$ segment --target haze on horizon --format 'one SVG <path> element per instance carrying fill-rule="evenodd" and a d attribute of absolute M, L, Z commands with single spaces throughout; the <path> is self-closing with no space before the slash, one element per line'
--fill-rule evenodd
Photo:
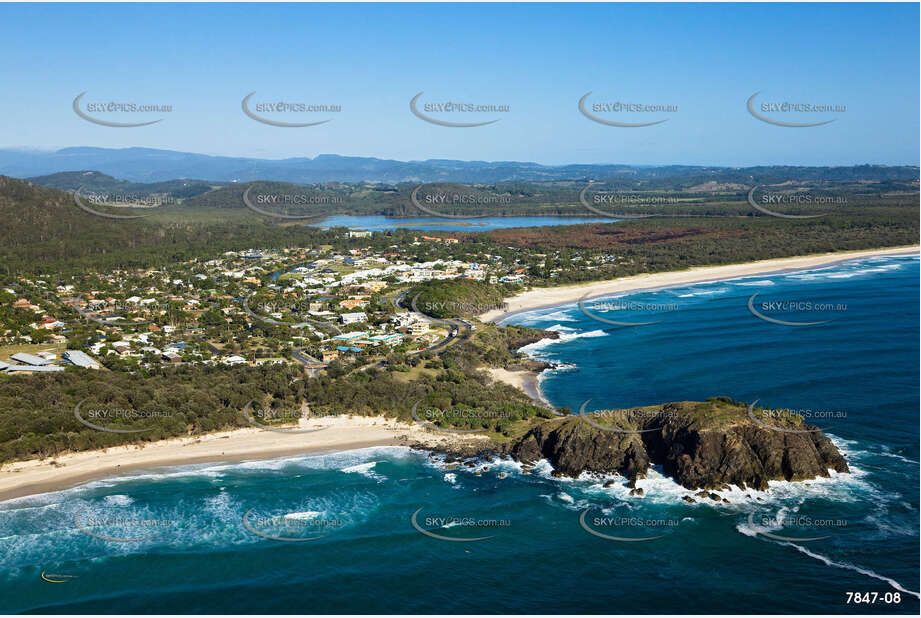
<path fill-rule="evenodd" d="M 765 165 L 839 166 L 861 164 L 918 165 L 918 4 L 723 5 L 501 5 L 497 4 L 329 5 L 4 5 L 0 5 L 0 18 L 6 26 L 0 48 L 6 61 L 0 73 L 8 93 L 0 103 L 0 148 L 141 147 L 227 156 L 278 159 L 333 154 L 409 161 L 431 159 L 534 162 L 549 165 L 583 163 L 740 166 Z M 77 117 L 71 103 L 83 91 L 87 101 L 131 101 L 172 105 L 172 112 L 139 116 L 163 120 L 151 126 L 124 128 L 101 126 Z M 332 121 L 317 126 L 284 128 L 256 122 L 241 111 L 241 99 L 253 91 L 256 101 L 287 101 L 341 105 L 341 112 L 309 116 Z M 412 115 L 408 103 L 420 91 L 427 101 L 456 101 L 508 106 L 509 111 L 469 119 L 500 120 L 490 125 L 465 128 L 439 126 Z M 771 125 L 750 115 L 745 101 L 757 91 L 760 101 L 807 102 L 847 106 L 845 112 L 798 115 L 792 121 L 835 119 L 828 125 L 800 128 Z M 668 121 L 650 127 L 611 127 L 591 120 L 578 111 L 578 100 L 591 91 L 591 102 L 621 102 L 677 106 L 676 112 L 604 116 L 610 119 Z"/>

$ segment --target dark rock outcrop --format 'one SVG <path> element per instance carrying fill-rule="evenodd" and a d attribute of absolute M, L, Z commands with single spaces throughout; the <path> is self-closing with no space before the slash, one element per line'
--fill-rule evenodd
<path fill-rule="evenodd" d="M 831 441 L 815 427 L 806 425 L 795 415 L 772 417 L 769 424 L 754 420 L 744 405 L 718 398 L 703 402 L 682 402 L 643 408 L 595 413 L 587 418 L 573 417 L 548 421 L 534 428 L 511 446 L 510 454 L 523 463 L 545 458 L 551 462 L 557 474 L 574 477 L 583 472 L 621 474 L 632 480 L 643 477 L 651 464 L 661 464 L 664 472 L 689 489 L 721 490 L 729 484 L 761 490 L 766 489 L 768 480 L 799 481 L 829 476 L 828 470 L 849 472 L 846 461 Z"/>
<path fill-rule="evenodd" d="M 565 476 L 576 477 L 583 471 L 599 473 L 620 473 L 632 479 L 644 475 L 648 469 L 650 462 L 640 434 L 610 432 L 597 429 L 579 418 L 567 418 L 560 421 L 549 421 L 534 428 L 512 446 L 510 454 L 521 462 L 532 462 L 545 458 L 551 462 L 555 472 Z"/>

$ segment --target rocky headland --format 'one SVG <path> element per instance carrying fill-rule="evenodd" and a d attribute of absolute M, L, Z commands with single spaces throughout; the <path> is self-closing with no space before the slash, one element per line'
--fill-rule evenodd
<path fill-rule="evenodd" d="M 506 443 L 494 443 L 487 449 L 480 448 L 478 454 L 506 454 L 527 465 L 545 458 L 551 463 L 557 476 L 576 477 L 582 473 L 619 474 L 634 482 L 645 477 L 651 465 L 660 465 L 663 472 L 684 487 L 695 490 L 720 490 L 730 485 L 756 490 L 766 490 L 770 480 L 801 481 L 830 476 L 830 470 L 842 473 L 849 472 L 848 464 L 833 442 L 816 427 L 808 425 L 795 414 L 776 414 L 766 417 L 760 409 L 749 410 L 748 406 L 725 398 L 715 398 L 704 402 L 680 402 L 622 410 L 605 410 L 583 415 L 572 415 L 540 422 L 521 436 Z M 468 450 L 453 455 L 468 456 L 474 454 Z"/>

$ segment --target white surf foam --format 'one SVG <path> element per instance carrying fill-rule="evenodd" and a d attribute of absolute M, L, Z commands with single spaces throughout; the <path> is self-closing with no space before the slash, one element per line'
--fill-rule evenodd
<path fill-rule="evenodd" d="M 587 338 L 606 337 L 610 334 L 600 329 L 579 332 L 579 331 L 570 332 L 571 329 L 568 331 L 557 330 L 560 334 L 559 338 L 555 339 L 546 338 L 522 347 L 517 351 L 530 355 L 537 355 L 544 351 L 550 346 L 567 343 L 578 339 Z"/>
<path fill-rule="evenodd" d="M 808 556 L 820 561 L 829 566 L 856 572 L 887 583 L 895 589 L 899 591 L 916 597 L 921 599 L 919 592 L 912 591 L 904 587 L 897 581 L 889 577 L 881 575 L 869 569 L 846 562 L 835 561 L 827 557 L 812 551 L 795 543 L 787 542 L 779 542 L 779 544 L 793 547 L 802 553 Z"/>
<path fill-rule="evenodd" d="M 355 473 L 368 478 L 375 480 L 379 483 L 385 481 L 387 477 L 374 471 L 374 467 L 379 463 L 377 461 L 370 462 L 352 465 L 341 468 L 341 471 L 345 473 Z"/>
<path fill-rule="evenodd" d="M 313 520 L 318 518 L 325 513 L 321 511 L 304 511 L 302 512 L 298 512 L 288 513 L 284 515 L 284 519 L 289 519 L 299 521 L 306 521 Z"/>
<path fill-rule="evenodd" d="M 720 287 L 715 289 L 699 289 L 688 292 L 676 294 L 680 298 L 689 298 L 705 296 L 712 296 L 722 294 L 728 292 L 730 288 Z"/>

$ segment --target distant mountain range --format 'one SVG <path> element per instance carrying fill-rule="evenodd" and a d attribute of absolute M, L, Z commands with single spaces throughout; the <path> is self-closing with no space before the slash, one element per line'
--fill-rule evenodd
<path fill-rule="evenodd" d="M 497 162 L 445 160 L 401 161 L 364 157 L 324 155 L 276 160 L 217 156 L 136 147 L 120 149 L 88 147 L 71 147 L 52 152 L 8 149 L 0 149 L 0 174 L 21 178 L 49 175 L 64 172 L 94 170 L 135 183 L 151 183 L 182 179 L 202 179 L 218 184 L 264 180 L 299 183 L 346 182 L 376 182 L 392 184 L 407 182 L 444 182 L 477 183 L 603 180 L 608 181 L 632 181 L 692 178 L 702 181 L 744 182 L 767 177 L 794 180 L 886 180 L 909 181 L 918 178 L 918 166 L 888 166 L 866 165 L 846 167 L 809 167 L 765 166 L 746 168 L 695 166 L 643 166 L 592 164 L 548 166 L 530 162 Z"/>

